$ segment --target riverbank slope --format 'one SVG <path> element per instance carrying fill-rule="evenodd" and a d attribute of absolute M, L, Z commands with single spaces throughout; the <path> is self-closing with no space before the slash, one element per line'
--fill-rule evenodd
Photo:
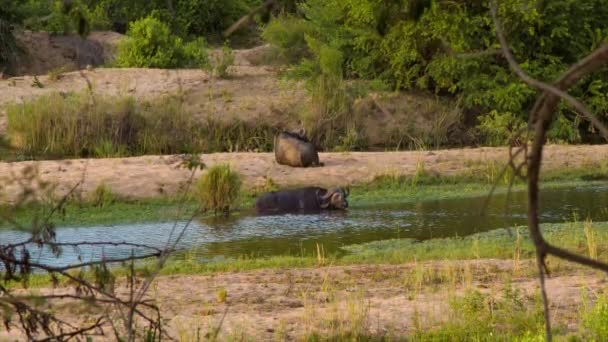
<path fill-rule="evenodd" d="M 508 159 L 508 148 L 478 148 L 425 151 L 320 153 L 320 157 L 326 166 L 315 168 L 293 168 L 276 164 L 273 153 L 226 153 L 204 154 L 199 157 L 207 167 L 226 162 L 241 175 L 245 189 L 250 190 L 262 188 L 269 183 L 275 184 L 279 187 L 292 187 L 306 185 L 329 186 L 366 184 L 381 176 L 458 176 L 485 179 L 490 182 L 497 177 Z M 104 183 L 118 198 L 131 199 L 147 199 L 177 195 L 186 187 L 193 172 L 183 167 L 183 159 L 179 156 L 149 156 L 126 158 L 98 159 L 80 159 L 48 161 L 0 162 L 0 174 L 3 178 L 5 200 L 11 202 L 21 191 L 19 182 L 10 182 L 5 178 L 20 179 L 28 168 L 37 168 L 40 179 L 55 184 L 57 195 L 64 194 L 80 182 L 79 192 L 85 196 L 94 192 L 97 187 Z M 599 175 L 608 171 L 608 145 L 550 145 L 544 150 L 543 173 L 566 173 L 580 168 Z M 195 173 L 195 178 L 201 174 L 202 170 Z"/>

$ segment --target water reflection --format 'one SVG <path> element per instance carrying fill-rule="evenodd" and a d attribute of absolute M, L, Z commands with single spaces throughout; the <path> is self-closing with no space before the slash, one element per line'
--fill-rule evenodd
<path fill-rule="evenodd" d="M 353 208 L 346 212 L 326 212 L 319 214 L 312 214 L 264 216 L 244 216 L 225 219 L 206 219 L 193 222 L 177 247 L 187 249 L 195 248 L 200 257 L 204 258 L 290 254 L 294 255 L 309 254 L 316 250 L 316 243 L 322 244 L 327 252 L 335 252 L 344 245 L 391 238 L 412 238 L 420 240 L 439 237 L 464 236 L 474 233 L 514 225 L 526 224 L 526 193 L 514 193 L 507 207 L 506 195 L 496 195 L 490 203 L 484 215 L 480 212 L 486 198 L 455 199 L 384 205 L 373 205 L 362 208 Z M 541 193 L 541 222 L 558 222 L 571 220 L 575 213 L 579 219 L 589 217 L 596 221 L 608 221 L 608 186 L 603 186 L 546 190 Z M 160 247 L 165 245 L 173 227 L 173 223 L 142 223 L 138 224 L 76 228 L 57 228 L 57 239 L 62 242 L 97 241 L 132 242 Z M 111 258 L 127 257 L 132 249 L 121 247 L 91 247 L 81 249 L 85 261 L 102 257 Z M 65 264 L 78 262 L 76 252 L 66 248 L 58 261 L 47 251 L 33 248 L 33 259 L 44 263 Z M 26 233 L 14 231 L 1 231 L 0 238 L 4 242 L 21 241 L 27 237 Z M 180 222 L 177 229 L 184 226 L 185 222 Z"/>

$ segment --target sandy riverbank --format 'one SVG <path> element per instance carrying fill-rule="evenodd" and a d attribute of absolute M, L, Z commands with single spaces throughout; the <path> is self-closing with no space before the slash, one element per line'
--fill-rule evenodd
<path fill-rule="evenodd" d="M 323 334 L 332 334 L 332 323 L 335 328 L 341 324 L 343 329 L 361 329 L 361 333 L 379 336 L 407 336 L 419 329 L 428 329 L 451 320 L 449 301 L 473 290 L 498 301 L 504 296 L 505 288 L 512 286 L 527 301 L 537 294 L 538 280 L 530 275 L 523 275 L 517 269 L 534 269 L 533 261 L 520 261 L 516 270 L 514 260 L 491 260 L 429 262 L 421 264 L 337 266 L 280 270 L 265 270 L 207 275 L 180 275 L 159 277 L 148 295 L 161 309 L 170 334 L 184 341 L 196 340 L 197 331 L 202 336 L 215 329 L 226 311 L 219 338 L 223 341 L 235 336 L 242 336 L 252 340 L 298 340 L 314 331 Z M 589 271 L 571 271 L 553 276 L 546 282 L 550 297 L 553 323 L 573 329 L 578 325 L 576 314 L 580 310 L 583 290 L 598 292 L 605 288 L 606 276 Z M 416 270 L 422 267 L 432 278 L 415 281 Z M 38 289 L 39 293 L 63 294 L 72 290 L 58 289 Z M 19 336 L 17 332 L 0 332 L 0 337 Z M 226 301 L 218 301 L 219 291 L 226 291 Z M 55 306 L 59 311 L 68 303 L 64 300 Z M 66 312 L 68 321 L 78 319 Z M 118 293 L 126 293 L 124 288 Z"/>
<path fill-rule="evenodd" d="M 228 163 L 242 175 L 245 188 L 252 189 L 264 186 L 269 179 L 281 187 L 304 185 L 332 186 L 337 185 L 351 185 L 369 182 L 379 175 L 394 174 L 411 175 L 422 169 L 426 172 L 442 175 L 454 175 L 487 171 L 493 164 L 498 170 L 508 157 L 507 148 L 472 148 L 433 151 L 377 152 L 322 153 L 320 157 L 326 166 L 317 168 L 293 168 L 276 164 L 273 153 L 227 153 L 205 154 L 200 157 L 208 167 L 218 163 Z M 104 182 L 118 196 L 130 199 L 140 199 L 177 194 L 187 183 L 191 172 L 182 166 L 180 156 L 144 156 L 129 158 L 101 159 L 80 159 L 72 160 L 0 163 L 0 175 L 4 176 L 4 194 L 9 201 L 19 194 L 19 185 L 15 183 L 9 184 L 7 178 L 19 178 L 26 168 L 37 167 L 41 179 L 56 184 L 58 193 L 63 193 L 82 180 L 81 190 L 85 196 Z M 543 170 L 565 170 L 569 168 L 594 167 L 608 158 L 608 145 L 579 146 L 553 145 L 546 148 L 544 156 Z"/>

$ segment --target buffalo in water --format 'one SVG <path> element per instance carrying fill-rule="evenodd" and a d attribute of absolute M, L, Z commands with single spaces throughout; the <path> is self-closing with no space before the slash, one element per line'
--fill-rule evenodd
<path fill-rule="evenodd" d="M 276 135 L 274 141 L 274 146 L 275 158 L 278 164 L 291 166 L 294 167 L 308 167 L 323 166 L 323 163 L 320 163 L 318 153 L 314 145 L 307 139 L 303 130 L 302 129 L 299 133 L 284 131 Z"/>
<path fill-rule="evenodd" d="M 256 200 L 255 206 L 257 214 L 272 214 L 302 212 L 311 212 L 323 210 L 343 210 L 348 208 L 347 198 L 349 194 L 348 189 L 344 189 L 339 187 L 335 187 L 328 190 L 318 187 L 306 187 L 298 189 L 279 191 L 266 193 L 262 195 Z"/>

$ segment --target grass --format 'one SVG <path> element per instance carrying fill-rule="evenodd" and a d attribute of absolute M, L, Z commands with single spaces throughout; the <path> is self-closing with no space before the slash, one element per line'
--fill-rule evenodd
<path fill-rule="evenodd" d="M 512 260 L 517 263 L 531 258 L 535 255 L 533 246 L 524 227 L 514 228 L 511 236 L 506 229 L 497 230 L 460 238 L 431 239 L 420 242 L 409 239 L 399 239 L 385 240 L 342 247 L 348 253 L 342 256 L 325 254 L 321 251 L 313 255 L 291 256 L 243 257 L 205 263 L 201 263 L 194 255 L 186 253 L 174 258 L 163 271 L 163 274 L 203 274 L 221 272 L 231 272 L 270 268 L 275 269 L 284 269 L 298 267 L 312 267 L 328 265 L 379 264 L 397 264 L 412 263 L 416 264 L 428 261 L 495 259 Z M 583 254 L 587 253 L 587 241 L 585 235 L 585 226 L 581 223 L 564 223 L 562 224 L 543 224 L 542 228 L 547 240 L 576 253 Z M 598 242 L 597 248 L 599 260 L 608 261 L 608 242 L 601 243 L 608 240 L 608 221 L 593 224 L 593 230 Z M 412 284 L 428 284 L 434 276 L 432 269 L 425 270 L 426 266 L 420 264 L 412 270 Z M 559 268 L 567 269 L 567 265 L 551 258 L 549 264 Z"/>
<path fill-rule="evenodd" d="M 242 271 L 257 269 L 331 266 L 357 264 L 410 263 L 392 272 L 369 273 L 370 280 L 387 281 L 403 288 L 404 293 L 413 299 L 418 296 L 441 291 L 445 296 L 446 309 L 439 311 L 416 311 L 411 324 L 412 329 L 405 333 L 388 330 L 377 332 L 368 324 L 377 318 L 371 317 L 365 289 L 348 281 L 336 282 L 329 271 L 315 279 L 298 295 L 302 304 L 301 323 L 305 328 L 303 340 L 312 341 L 507 341 L 544 341 L 543 317 L 538 293 L 528 295 L 510 283 L 511 276 L 521 278 L 511 270 L 467 263 L 460 260 L 491 258 L 512 259 L 514 250 L 521 249 L 522 258 L 527 259 L 533 256 L 529 238 L 522 227 L 519 235 L 509 236 L 505 230 L 480 234 L 466 238 L 455 238 L 417 242 L 406 240 L 390 240 L 349 247 L 351 254 L 342 257 L 326 256 L 319 247 L 318 255 L 306 257 L 279 257 L 252 259 L 239 259 L 203 264 L 191 256 L 174 257 L 162 271 L 162 275 L 191 274 Z M 566 330 L 562 321 L 554 321 L 554 332 L 557 341 L 605 341 L 607 336 L 608 306 L 605 294 L 588 293 L 585 289 L 580 312 L 575 313 L 580 323 L 576 331 Z M 580 253 L 587 251 L 589 231 L 593 230 L 600 259 L 608 260 L 608 223 L 570 222 L 571 223 L 543 225 L 543 230 L 550 241 Z M 215 291 L 215 299 L 208 305 L 216 305 L 230 302 L 227 288 L 219 286 Z M 33 275 L 30 280 L 30 287 L 49 286 L 49 276 Z M 244 329 L 224 331 L 239 340 L 250 340 Z M 549 263 L 553 275 L 558 275 L 566 269 L 550 258 Z M 476 283 L 501 285 L 496 288 L 491 286 L 489 290 L 477 290 Z M 186 327 L 181 327 L 179 335 L 185 337 L 196 335 Z M 281 341 L 289 337 L 284 330 L 277 329 L 275 336 Z M 535 276 L 535 265 L 530 261 L 528 277 Z M 126 271 L 117 268 L 116 274 L 121 277 Z M 439 263 L 426 263 L 422 260 L 433 260 Z M 141 274 L 146 274 L 146 270 L 140 267 Z"/>
<path fill-rule="evenodd" d="M 441 176 L 425 171 L 423 163 L 418 163 L 415 175 L 409 176 L 387 174 L 378 176 L 371 182 L 353 187 L 349 197 L 350 207 L 355 208 L 394 203 L 408 203 L 433 200 L 467 198 L 487 196 L 493 184 L 482 170 L 490 170 L 485 164 L 470 168 L 466 173 L 449 176 Z M 187 201 L 181 216 L 176 216 L 178 203 L 175 197 L 165 195 L 157 198 L 141 200 L 128 200 L 117 197 L 109 187 L 100 185 L 93 196 L 83 202 L 71 201 L 64 212 L 53 221 L 60 226 L 85 226 L 124 223 L 163 221 L 186 218 L 198 207 L 194 195 Z M 579 186 L 592 186 L 596 184 L 605 184 L 604 166 L 597 165 L 574 169 L 544 172 L 543 189 Z M 262 188 L 242 192 L 238 204 L 242 213 L 246 213 L 253 205 L 256 195 L 261 192 L 278 190 L 270 177 Z M 32 205 L 24 208 L 14 209 L 6 206 L 0 209 L 10 210 L 20 223 L 32 222 L 45 209 L 38 206 Z M 525 184 L 519 181 L 515 181 L 512 191 L 525 191 Z M 499 182 L 495 194 L 507 192 L 507 186 Z M 0 222 L 0 228 L 7 226 L 4 222 Z M 100 197 L 104 198 L 100 209 Z M 239 211 L 232 213 L 238 215 Z"/>
<path fill-rule="evenodd" d="M 22 104 L 7 105 L 8 135 L 10 144 L 23 159 L 32 158 L 101 157 L 118 157 L 151 154 L 173 154 L 199 152 L 226 152 L 259 150 L 270 151 L 273 145 L 274 128 L 264 124 L 248 124 L 239 120 L 233 120 L 229 122 L 209 118 L 202 120 L 198 119 L 186 109 L 178 96 L 168 96 L 152 101 L 137 101 L 131 96 L 118 97 L 100 96 L 87 92 L 65 94 L 53 93 Z"/>
<path fill-rule="evenodd" d="M 213 211 L 216 216 L 219 213 L 228 216 L 231 210 L 234 209 L 241 194 L 241 188 L 242 182 L 238 173 L 231 170 L 230 165 L 226 164 L 219 164 L 210 168 L 196 183 L 196 197 L 204 209 Z"/>

